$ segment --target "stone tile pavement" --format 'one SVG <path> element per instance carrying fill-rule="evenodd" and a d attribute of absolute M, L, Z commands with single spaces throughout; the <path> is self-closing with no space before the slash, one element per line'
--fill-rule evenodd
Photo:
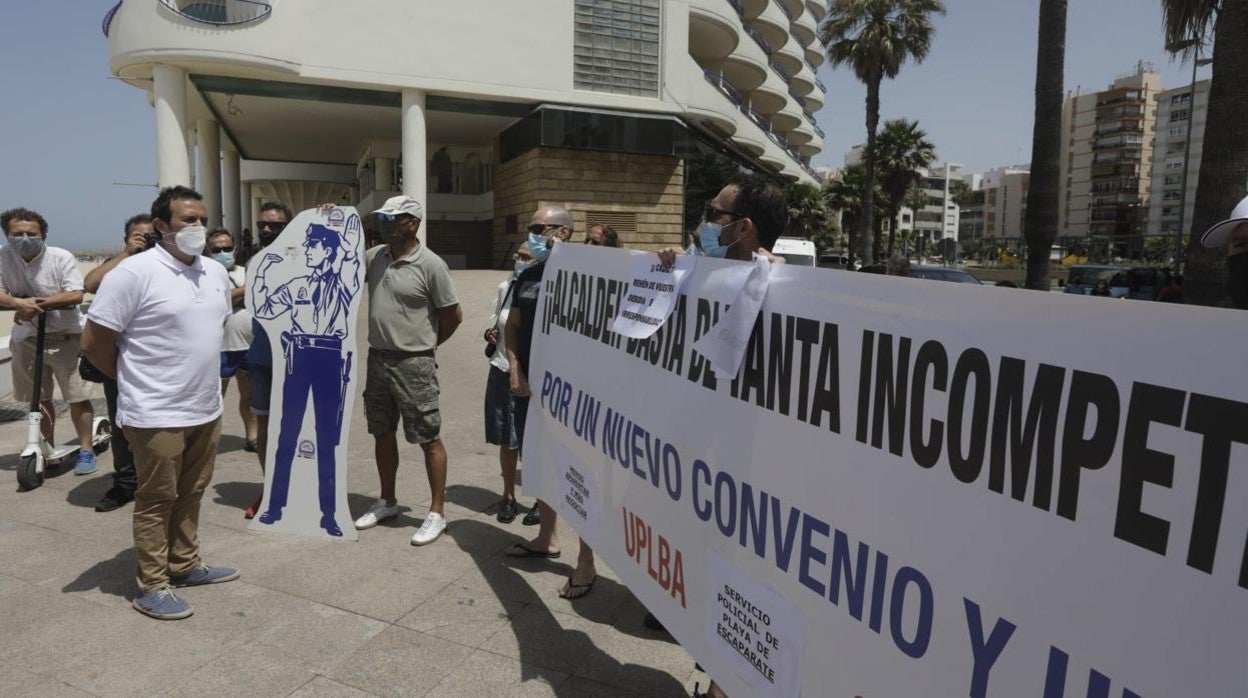
<path fill-rule="evenodd" d="M 501 272 L 457 271 L 454 275 L 466 323 L 439 353 L 445 443 L 449 454 L 448 532 L 430 547 L 412 548 L 408 539 L 427 509 L 429 494 L 419 447 L 402 444 L 399 480 L 401 517 L 362 534 L 357 543 L 248 532 L 240 511 L 260 492 L 261 475 L 253 454 L 245 452 L 235 392 L 230 392 L 216 473 L 202 505 L 200 535 L 204 560 L 241 568 L 241 580 L 184 592 L 196 614 L 183 622 L 149 620 L 130 608 L 135 560 L 131 548 L 131 506 L 102 515 L 91 508 L 111 483 L 111 455 L 104 454 L 96 475 L 53 474 L 39 490 L 17 493 L 15 469 L 25 433 L 22 422 L 0 423 L 0 491 L 0 694 L 11 696 L 231 695 L 336 696 L 681 696 L 705 677 L 672 638 L 643 627 L 644 608 L 602 563 L 593 593 L 572 603 L 556 596 L 576 551 L 575 534 L 562 530 L 563 560 L 516 560 L 500 555 L 506 547 L 535 533 L 518 522 L 499 525 L 492 516 L 501 486 L 496 451 L 483 442 L 482 401 L 486 372 L 481 336 Z M 348 484 L 353 514 L 360 515 L 379 492 L 374 461 L 359 402 L 349 436 L 352 455 Z M 70 437 L 63 421 L 57 436 Z"/>

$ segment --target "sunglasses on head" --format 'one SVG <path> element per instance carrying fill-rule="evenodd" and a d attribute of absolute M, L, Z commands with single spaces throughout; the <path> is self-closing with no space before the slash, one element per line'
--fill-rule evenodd
<path fill-rule="evenodd" d="M 529 225 L 528 225 L 526 229 L 529 234 L 536 235 L 544 235 L 549 229 L 553 228 L 557 229 L 563 227 L 561 224 L 548 224 L 534 223 Z"/>
<path fill-rule="evenodd" d="M 256 226 L 258 230 L 270 229 L 274 232 L 281 232 L 287 226 L 288 222 L 262 221 L 257 221 Z"/>

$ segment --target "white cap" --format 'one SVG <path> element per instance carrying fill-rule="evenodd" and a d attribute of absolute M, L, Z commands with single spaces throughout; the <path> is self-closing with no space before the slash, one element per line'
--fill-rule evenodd
<path fill-rule="evenodd" d="M 390 215 L 394 215 L 407 214 L 419 219 L 423 219 L 423 208 L 419 202 L 410 196 L 404 195 L 400 195 L 387 199 L 381 208 L 376 210 L 375 213 Z"/>
<path fill-rule="evenodd" d="M 1213 226 L 1202 235 L 1201 240 L 1202 245 L 1207 248 L 1221 248 L 1227 244 L 1230 234 L 1239 224 L 1248 222 L 1248 197 L 1245 197 L 1235 206 L 1228 219 Z"/>

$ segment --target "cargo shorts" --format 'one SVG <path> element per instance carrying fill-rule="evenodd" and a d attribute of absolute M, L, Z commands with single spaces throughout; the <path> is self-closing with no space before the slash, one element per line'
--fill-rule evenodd
<path fill-rule="evenodd" d="M 441 417 L 439 407 L 439 389 L 436 371 L 436 360 L 432 353 L 397 352 L 369 349 L 364 400 L 368 433 L 375 435 L 396 432 L 401 418 L 406 440 L 410 443 L 424 444 L 440 439 Z"/>

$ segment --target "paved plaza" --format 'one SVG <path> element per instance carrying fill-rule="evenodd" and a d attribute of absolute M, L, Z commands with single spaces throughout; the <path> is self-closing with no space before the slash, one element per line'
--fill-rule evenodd
<path fill-rule="evenodd" d="M 400 443 L 399 518 L 362 533 L 357 543 L 248 532 L 241 510 L 260 493 L 261 476 L 254 454 L 245 452 L 236 394 L 231 387 L 214 479 L 204 496 L 200 527 L 201 551 L 206 563 L 240 567 L 240 581 L 184 590 L 196 613 L 189 620 L 154 621 L 131 610 L 135 565 L 131 534 L 131 505 L 113 513 L 95 513 L 92 508 L 111 483 L 111 455 L 102 455 L 99 472 L 86 478 L 58 472 L 36 491 L 17 493 L 15 469 L 26 432 L 23 420 L 0 424 L 0 670 L 0 693 L 6 696 L 152 695 L 361 696 L 680 696 L 706 678 L 671 637 L 643 627 L 644 608 L 602 563 L 592 594 L 569 603 L 556 595 L 576 556 L 576 536 L 563 528 L 561 560 L 515 560 L 500 553 L 513 543 L 531 537 L 537 529 L 495 522 L 492 511 L 501 490 L 496 448 L 484 443 L 481 408 L 487 368 L 481 337 L 502 272 L 458 271 L 453 274 L 466 321 L 439 353 L 444 439 L 449 457 L 447 533 L 430 547 L 414 548 L 408 541 L 427 509 L 429 494 L 419 447 Z M 353 515 L 362 514 L 379 492 L 372 448 L 359 398 L 365 374 L 361 361 L 350 440 L 351 458 L 348 488 Z M 64 415 L 57 434 L 63 442 L 72 435 Z"/>

